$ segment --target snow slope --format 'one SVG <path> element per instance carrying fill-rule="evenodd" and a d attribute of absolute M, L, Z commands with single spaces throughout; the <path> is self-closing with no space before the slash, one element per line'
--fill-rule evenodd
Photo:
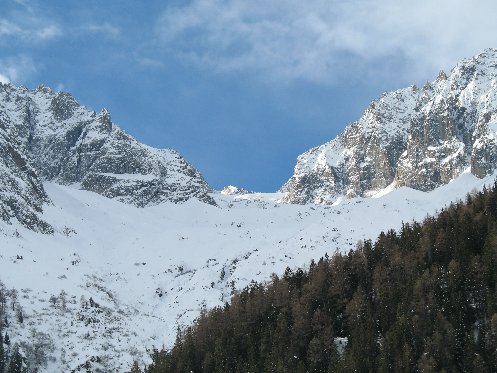
<path fill-rule="evenodd" d="M 23 348 L 30 361 L 41 363 L 43 372 L 82 370 L 87 361 L 95 371 L 124 371 L 134 359 L 146 363 L 149 351 L 153 346 L 172 345 L 178 325 L 189 325 L 204 307 L 211 308 L 228 302 L 232 293 L 254 281 L 267 281 L 273 273 L 282 274 L 286 267 L 306 266 L 310 260 L 338 251 L 345 252 L 353 248 L 358 240 L 376 237 L 383 230 L 400 227 L 402 221 L 421 220 L 428 214 L 433 214 L 451 201 L 464 197 L 467 192 L 493 182 L 494 176 L 479 179 L 467 172 L 451 183 L 427 193 L 405 187 L 381 192 L 376 198 L 359 198 L 347 199 L 336 205 L 293 205 L 278 203 L 285 195 L 253 193 L 237 195 L 213 194 L 217 207 L 192 199 L 180 205 L 169 203 L 140 208 L 87 191 L 51 183 L 43 184 L 52 204 L 45 205 L 43 217 L 56 230 L 53 235 L 36 233 L 18 224 L 0 223 L 0 279 L 8 293 L 9 325 L 6 329 L 15 341 L 30 341 Z M 45 354 L 34 356 L 35 346 L 41 346 Z M 19 323 L 15 315 L 22 309 L 23 322 Z"/>

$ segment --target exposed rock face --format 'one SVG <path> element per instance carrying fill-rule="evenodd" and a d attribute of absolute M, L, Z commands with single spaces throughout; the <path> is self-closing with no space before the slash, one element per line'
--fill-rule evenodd
<path fill-rule="evenodd" d="M 29 164 L 27 159 L 18 149 L 15 142 L 10 139 L 6 133 L 4 124 L 0 118 L 0 219 L 9 222 L 14 218 L 30 229 L 46 233 L 52 233 L 52 228 L 39 217 L 43 204 L 48 202 L 48 198 L 34 170 Z"/>
<path fill-rule="evenodd" d="M 332 203 L 342 196 L 368 196 L 392 184 L 397 187 L 406 186 L 425 191 L 431 190 L 450 181 L 468 169 L 476 176 L 482 177 L 497 169 L 497 49 L 490 49 L 470 59 L 464 60 L 451 70 L 448 76 L 442 71 L 433 83 L 427 83 L 421 90 L 414 86 L 384 94 L 370 105 L 359 120 L 349 125 L 344 132 L 328 143 L 312 149 L 298 157 L 294 174 L 280 190 L 287 192 L 286 201 L 293 203 Z"/>
<path fill-rule="evenodd" d="M 209 203 L 215 203 L 207 193 L 212 190 L 197 170 L 175 151 L 170 149 L 155 149 L 139 143 L 113 123 L 108 112 L 104 110 L 98 114 L 78 104 L 72 96 L 66 93 L 54 92 L 42 86 L 33 91 L 8 84 L 0 85 L 0 161 L 2 177 L 0 181 L 0 208 L 2 220 L 9 221 L 13 216 L 29 227 L 29 220 L 37 222 L 35 217 L 47 200 L 41 181 L 52 181 L 63 184 L 79 184 L 82 188 L 141 207 L 166 201 L 178 203 L 194 197 Z M 41 230 L 50 230 L 38 218 L 38 223 L 31 223 Z"/>
<path fill-rule="evenodd" d="M 221 190 L 221 194 L 228 195 L 238 195 L 249 194 L 254 193 L 254 192 L 246 190 L 246 189 L 239 187 L 231 185 L 227 185 L 229 186 L 224 187 L 222 191 Z"/>

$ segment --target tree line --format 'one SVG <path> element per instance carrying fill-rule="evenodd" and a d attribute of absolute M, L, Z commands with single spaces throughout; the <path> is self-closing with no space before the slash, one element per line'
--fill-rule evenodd
<path fill-rule="evenodd" d="M 172 349 L 154 350 L 151 364 L 144 369 L 145 373 L 175 372 L 496 372 L 497 366 L 497 183 L 491 188 L 468 195 L 465 201 L 452 204 L 436 217 L 428 217 L 421 223 L 404 223 L 400 230 L 381 233 L 375 241 L 360 242 L 355 249 L 345 254 L 339 253 L 313 261 L 306 270 L 288 268 L 282 276 L 275 276 L 266 284 L 253 283 L 233 296 L 231 303 L 202 313 L 192 326 L 179 331 Z M 143 372 L 135 362 L 131 372 Z"/>
<path fill-rule="evenodd" d="M 6 296 L 2 286 L 0 289 L 0 373 L 29 373 L 23 356 L 20 350 L 19 345 L 11 343 L 10 337 L 7 331 L 5 330 L 9 323 L 6 310 L 7 305 Z M 23 323 L 23 318 L 22 312 L 18 308 L 17 317 L 17 322 Z"/>

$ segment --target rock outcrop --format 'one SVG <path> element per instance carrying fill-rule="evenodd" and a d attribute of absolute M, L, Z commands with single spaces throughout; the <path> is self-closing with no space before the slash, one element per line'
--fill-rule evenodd
<path fill-rule="evenodd" d="M 237 195 L 250 194 L 254 193 L 254 192 L 246 190 L 246 189 L 239 187 L 231 185 L 228 185 L 222 189 L 221 194 L 228 195 Z"/>
<path fill-rule="evenodd" d="M 9 222 L 13 219 L 16 219 L 29 229 L 45 233 L 51 233 L 53 228 L 40 217 L 42 210 L 43 204 L 48 202 L 48 198 L 38 177 L 26 158 L 19 149 L 15 141 L 11 140 L 6 132 L 4 123 L 0 117 L 0 219 Z"/>
<path fill-rule="evenodd" d="M 167 201 L 177 203 L 195 197 L 205 202 L 215 204 L 208 194 L 211 189 L 200 173 L 179 154 L 172 149 L 157 149 L 141 144 L 113 123 L 107 110 L 97 113 L 82 106 L 69 94 L 54 91 L 42 86 L 32 90 L 7 84 L 0 84 L 0 201 L 0 217 L 5 221 L 9 221 L 14 217 L 24 225 L 43 231 L 50 231 L 50 227 L 39 218 L 43 203 L 49 202 L 41 182 L 50 181 L 66 185 L 75 184 L 83 189 L 141 207 Z"/>
<path fill-rule="evenodd" d="M 497 169 L 497 49 L 489 49 L 475 57 L 462 61 L 447 74 L 441 71 L 436 80 L 420 88 L 414 86 L 383 94 L 379 99 L 372 102 L 358 121 L 347 126 L 344 132 L 328 143 L 312 149 L 298 157 L 293 176 L 280 190 L 286 192 L 285 201 L 292 203 L 334 203 L 339 197 L 369 196 L 384 188 L 406 186 L 424 191 L 428 191 L 447 183 L 467 170 L 481 178 Z"/>

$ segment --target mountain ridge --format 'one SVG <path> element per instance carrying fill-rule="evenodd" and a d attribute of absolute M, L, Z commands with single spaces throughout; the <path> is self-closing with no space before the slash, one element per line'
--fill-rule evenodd
<path fill-rule="evenodd" d="M 48 202 L 41 181 L 53 181 L 64 185 L 75 184 L 84 189 L 142 207 L 168 201 L 178 203 L 195 197 L 207 203 L 215 203 L 208 194 L 212 190 L 200 173 L 177 152 L 172 149 L 156 149 L 140 143 L 112 122 L 110 114 L 105 108 L 98 114 L 79 104 L 69 93 L 55 92 L 42 85 L 33 90 L 4 83 L 0 87 L 0 129 L 2 136 L 1 146 L 3 157 L 5 178 L 1 181 L 0 190 L 10 191 L 10 195 L 2 194 L 2 219 L 8 221 L 12 218 L 16 218 L 33 229 L 46 232 L 52 231 L 43 222 L 40 215 L 43 204 Z M 21 179 L 9 181 L 8 173 Z M 16 193 L 20 195 L 19 200 L 14 202 Z M 21 211 L 25 209 L 31 212 L 27 215 Z"/>
<path fill-rule="evenodd" d="M 441 71 L 435 81 L 426 83 L 421 89 L 414 86 L 384 93 L 381 97 L 370 104 L 359 120 L 348 125 L 342 133 L 329 142 L 309 150 L 299 156 L 292 176 L 279 190 L 289 193 L 283 200 L 290 203 L 334 203 L 342 197 L 369 196 L 393 183 L 397 186 L 409 186 L 426 192 L 447 183 L 469 168 L 472 173 L 480 178 L 495 171 L 497 156 L 497 49 L 487 49 L 483 53 L 462 61 L 454 67 L 448 75 Z"/>

